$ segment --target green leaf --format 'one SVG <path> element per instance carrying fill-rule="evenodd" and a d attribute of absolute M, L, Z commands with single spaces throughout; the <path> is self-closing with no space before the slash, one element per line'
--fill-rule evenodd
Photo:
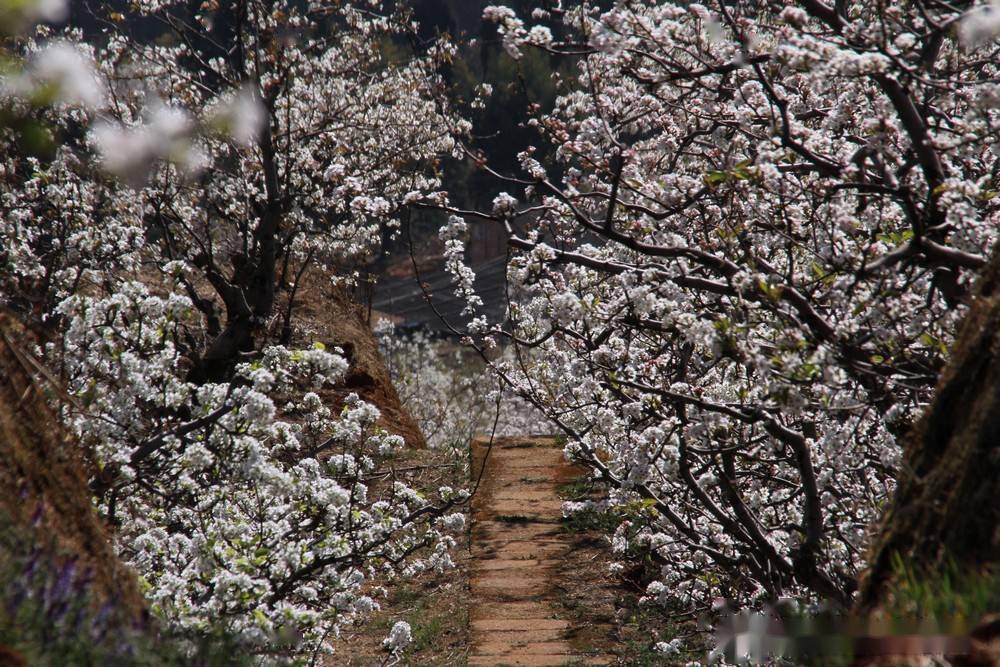
<path fill-rule="evenodd" d="M 762 294 L 772 301 L 780 301 L 782 294 L 782 288 L 779 286 L 772 286 L 764 280 L 760 280 L 758 283 L 758 288 Z"/>
<path fill-rule="evenodd" d="M 729 178 L 729 174 L 724 171 L 709 171 L 704 177 L 705 184 L 713 187 L 726 182 Z"/>

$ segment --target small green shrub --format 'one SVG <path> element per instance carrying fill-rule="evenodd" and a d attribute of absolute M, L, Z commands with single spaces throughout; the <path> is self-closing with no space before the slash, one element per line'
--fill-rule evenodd
<path fill-rule="evenodd" d="M 597 487 L 593 481 L 584 476 L 562 484 L 557 487 L 557 494 L 561 499 L 571 501 L 581 501 L 591 499 L 594 495 Z"/>
<path fill-rule="evenodd" d="M 605 533 L 613 533 L 623 519 L 616 511 L 609 510 L 583 509 L 570 514 L 564 521 L 565 528 L 572 532 L 588 532 L 595 531 Z"/>

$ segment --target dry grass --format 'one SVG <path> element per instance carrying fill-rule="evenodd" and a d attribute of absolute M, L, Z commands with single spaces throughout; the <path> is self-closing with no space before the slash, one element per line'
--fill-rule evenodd
<path fill-rule="evenodd" d="M 93 464 L 79 446 L 58 425 L 58 419 L 50 407 L 49 398 L 62 391 L 56 382 L 46 380 L 47 371 L 31 357 L 32 336 L 10 316 L 0 312 L 0 511 L 19 525 L 29 526 L 40 535 L 52 538 L 59 549 L 78 558 L 80 566 L 92 569 L 95 604 L 111 599 L 127 615 L 138 616 L 142 607 L 133 573 L 114 557 L 107 531 L 93 510 L 86 477 Z"/>
<path fill-rule="evenodd" d="M 349 393 L 357 393 L 360 397 L 376 406 L 381 412 L 380 425 L 390 432 L 402 436 L 410 448 L 424 448 L 426 444 L 417 424 L 403 406 L 391 381 L 376 339 L 367 321 L 364 309 L 352 301 L 346 289 L 328 284 L 315 271 L 306 275 L 295 299 L 293 346 L 310 347 L 318 341 L 329 347 L 340 347 L 350 365 L 347 375 L 334 391 L 325 393 L 322 397 L 338 405 Z"/>

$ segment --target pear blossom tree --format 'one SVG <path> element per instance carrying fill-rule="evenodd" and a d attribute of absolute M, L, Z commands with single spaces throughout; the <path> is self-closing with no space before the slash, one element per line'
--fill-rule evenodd
<path fill-rule="evenodd" d="M 140 12 L 165 27 L 156 44 L 133 39 L 114 23 L 99 61 L 113 93 L 109 121 L 92 136 L 108 167 L 135 175 L 147 155 L 181 158 L 172 169 L 156 170 L 146 191 L 144 223 L 159 244 L 161 256 L 191 264 L 210 286 L 211 300 L 193 282 L 187 290 L 209 324 L 209 340 L 195 370 L 212 379 L 226 372 L 267 326 L 287 328 L 300 274 L 314 265 L 329 270 L 375 250 L 385 225 L 407 193 L 432 188 L 437 182 L 428 165 L 434 157 L 452 151 L 451 120 L 440 113 L 435 96 L 435 60 L 450 56 L 448 44 L 430 45 L 425 56 L 386 67 L 386 44 L 410 30 L 405 15 L 377 16 L 378 3 L 317 3 L 304 8 L 293 2 L 206 3 L 193 12 L 189 2 L 139 3 Z M 202 136 L 193 141 L 186 130 L 193 118 L 226 131 L 223 137 Z M 280 323 L 273 320 L 276 288 L 289 289 L 288 310 Z M 149 109 L 151 93 L 160 108 Z M 184 178 L 185 169 L 198 175 Z"/>
<path fill-rule="evenodd" d="M 491 210 L 472 211 L 425 199 L 421 205 L 446 209 L 453 216 L 443 230 L 460 295 L 466 294 L 473 317 L 468 339 L 518 393 L 539 407 L 568 438 L 567 456 L 586 465 L 609 492 L 600 505 L 620 518 L 611 542 L 618 554 L 651 558 L 660 570 L 646 597 L 678 609 L 705 610 L 716 596 L 747 603 L 788 595 L 850 604 L 868 527 L 891 492 L 900 453 L 897 441 L 929 399 L 974 280 L 995 245 L 998 231 L 998 7 L 965 3 L 779 1 L 682 3 L 629 0 L 616 3 L 548 3 L 523 18 L 507 7 L 487 8 L 513 58 L 531 47 L 576 60 L 578 73 L 551 110 L 533 115 L 539 141 L 521 152 L 521 174 L 493 173 L 503 189 Z M 461 262 L 461 241 L 472 223 L 504 228 L 510 246 L 508 319 L 493 323 L 479 312 L 470 272 Z M 514 360 L 497 359 L 491 348 L 512 344 Z M 544 164 L 533 157 L 544 144 L 555 157 Z M 489 170 L 488 161 L 470 144 L 469 156 Z"/>
<path fill-rule="evenodd" d="M 69 415 L 69 424 L 102 468 L 92 483 L 106 519 L 117 526 L 118 553 L 138 571 L 153 612 L 186 637 L 224 628 L 262 652 L 274 643 L 301 643 L 300 650 L 314 650 L 336 635 L 337 627 L 363 617 L 378 605 L 366 592 L 372 581 L 398 570 L 408 574 L 451 567 L 452 534 L 463 529 L 463 514 L 448 511 L 465 497 L 447 487 L 434 492 L 435 500 L 399 481 L 375 491 L 368 482 L 385 474 L 379 465 L 404 445 L 401 437 L 377 427 L 378 409 L 350 394 L 338 413 L 315 392 L 342 377 L 348 366 L 343 356 L 321 349 L 292 350 L 272 345 L 237 367 L 230 381 L 194 383 L 177 375 L 183 356 L 175 341 L 185 338 L 184 329 L 199 327 L 198 311 L 184 294 L 157 297 L 141 282 L 125 282 L 108 298 L 72 296 L 60 304 L 60 314 L 69 324 L 64 336 L 50 347 L 60 346 L 69 388 L 79 405 Z"/>
<path fill-rule="evenodd" d="M 536 433 L 546 422 L 544 416 L 520 396 L 510 391 L 501 392 L 488 368 L 475 353 L 452 341 L 434 339 L 426 331 L 402 332 L 384 319 L 374 327 L 388 371 L 403 405 L 420 426 L 421 431 L 431 448 L 449 451 L 459 460 L 467 460 L 468 443 L 478 435 L 519 436 Z"/>
<path fill-rule="evenodd" d="M 461 491 L 416 489 L 398 481 L 371 485 L 392 475 L 385 467 L 403 440 L 376 426 L 378 411 L 352 394 L 336 409 L 320 396 L 348 367 L 342 352 L 305 339 L 294 328 L 295 293 L 307 270 L 321 272 L 327 280 L 350 279 L 352 265 L 376 250 L 406 196 L 439 187 L 433 162 L 454 150 L 462 126 L 438 103 L 436 62 L 452 53 L 446 42 L 427 45 L 418 57 L 395 45 L 415 34 L 405 12 L 380 12 L 380 3 L 313 3 L 252 1 L 232 3 L 151 2 L 74 4 L 83 27 L 38 26 L 15 44 L 21 66 L 4 74 L 0 91 L 5 114 L 42 119 L 49 142 L 32 155 L 9 127 L 0 128 L 0 302 L 47 334 L 41 354 L 68 390 L 60 405 L 64 420 L 94 461 L 92 485 L 100 512 L 115 529 L 117 552 L 137 571 L 152 610 L 172 630 L 189 637 L 220 629 L 236 634 L 253 653 L 328 649 L 343 625 L 362 618 L 377 606 L 370 592 L 390 572 L 407 574 L 450 567 L 451 534 L 462 529 Z M 67 14 L 65 4 L 48 2 L 24 20 L 57 20 Z"/>

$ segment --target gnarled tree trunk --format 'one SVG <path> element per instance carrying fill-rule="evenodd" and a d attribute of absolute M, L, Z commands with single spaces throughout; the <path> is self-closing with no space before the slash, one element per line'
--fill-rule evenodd
<path fill-rule="evenodd" d="M 953 347 L 951 358 L 939 381 L 933 401 L 909 435 L 895 495 L 880 523 L 869 555 L 869 569 L 861 581 L 858 605 L 863 611 L 877 607 L 891 588 L 894 555 L 898 554 L 906 564 L 926 573 L 950 559 L 961 568 L 977 571 L 1000 564 L 1000 382 L 1000 248 L 996 248 L 992 259 L 974 290 L 969 311 Z"/>

